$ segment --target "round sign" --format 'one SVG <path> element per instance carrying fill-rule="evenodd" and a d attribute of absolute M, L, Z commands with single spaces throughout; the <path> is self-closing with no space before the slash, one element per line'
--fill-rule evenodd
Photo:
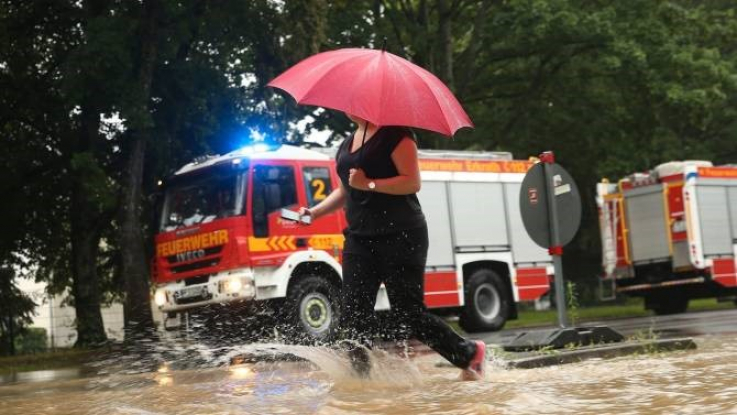
<path fill-rule="evenodd" d="M 581 219 L 581 204 L 580 195 L 576 185 L 569 173 L 556 163 L 536 163 L 527 173 L 522 183 L 520 191 L 520 210 L 524 226 L 533 241 L 543 248 L 549 248 L 554 245 L 563 246 L 567 244 L 572 240 L 579 228 Z M 556 208 L 559 239 L 556 244 L 552 239 L 552 231 L 548 195 L 549 191 L 553 193 Z M 548 179 L 546 180 L 545 166 L 548 167 Z"/>

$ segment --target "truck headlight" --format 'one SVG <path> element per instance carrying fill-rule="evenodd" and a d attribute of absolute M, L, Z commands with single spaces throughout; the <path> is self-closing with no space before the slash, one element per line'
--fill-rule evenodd
<path fill-rule="evenodd" d="M 243 282 L 241 278 L 242 277 L 234 276 L 227 279 L 224 283 L 222 287 L 222 291 L 226 293 L 236 293 L 240 292 L 243 287 Z"/>
<path fill-rule="evenodd" d="M 154 297 L 154 301 L 156 305 L 160 307 L 166 304 L 166 299 L 167 301 L 165 290 L 162 289 L 158 289 L 155 293 Z"/>

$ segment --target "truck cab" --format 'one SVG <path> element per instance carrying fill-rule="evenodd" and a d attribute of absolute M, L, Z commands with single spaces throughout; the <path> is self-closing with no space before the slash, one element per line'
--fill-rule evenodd
<path fill-rule="evenodd" d="M 164 198 L 156 244 L 154 281 L 157 287 L 155 302 L 169 316 L 210 305 L 226 305 L 257 300 L 284 299 L 295 304 L 285 305 L 285 309 L 296 306 L 304 316 L 303 330 L 314 336 L 328 336 L 334 325 L 335 297 L 340 284 L 339 258 L 342 250 L 344 217 L 338 212 L 322 217 L 310 226 L 304 226 L 281 218 L 281 210 L 315 205 L 327 196 L 338 182 L 329 156 L 295 147 L 282 146 L 277 149 L 246 148 L 223 156 L 200 159 L 181 168 L 164 184 Z"/>

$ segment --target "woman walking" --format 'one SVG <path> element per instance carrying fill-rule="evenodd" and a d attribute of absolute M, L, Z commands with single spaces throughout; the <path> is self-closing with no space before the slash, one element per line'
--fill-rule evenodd
<path fill-rule="evenodd" d="M 340 185 L 322 202 L 311 208 L 301 208 L 301 213 L 311 216 L 313 220 L 345 206 L 348 225 L 344 232 L 342 307 L 341 326 L 346 337 L 370 348 L 374 336 L 373 327 L 375 299 L 381 283 L 385 283 L 393 315 L 410 335 L 426 344 L 456 366 L 462 369 L 462 378 L 468 380 L 483 378 L 485 369 L 485 346 L 484 342 L 466 340 L 453 331 L 443 320 L 427 311 L 423 299 L 424 274 L 428 247 L 428 237 L 426 221 L 416 194 L 420 188 L 420 175 L 416 144 L 409 129 L 401 127 L 380 127 L 357 117 L 346 114 L 358 127 L 354 134 L 342 143 L 336 157 Z M 353 366 L 363 376 L 370 372 L 370 363 L 358 350 L 352 357 Z"/>

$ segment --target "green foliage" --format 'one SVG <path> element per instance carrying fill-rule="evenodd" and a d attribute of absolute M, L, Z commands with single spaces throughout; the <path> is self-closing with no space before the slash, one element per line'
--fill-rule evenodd
<path fill-rule="evenodd" d="M 0 266 L 0 354 L 5 355 L 9 354 L 12 355 L 16 353 L 15 343 L 19 335 L 23 332 L 25 327 L 31 323 L 34 310 L 36 305 L 33 300 L 19 290 L 15 284 L 15 273 L 10 267 Z"/>
<path fill-rule="evenodd" d="M 15 341 L 16 352 L 19 354 L 35 354 L 45 352 L 47 351 L 47 346 L 48 340 L 46 330 L 42 328 L 34 327 L 24 329 L 16 338 Z"/>
<path fill-rule="evenodd" d="M 83 153 L 76 153 L 71 156 L 70 165 L 71 174 L 82 183 L 84 197 L 101 212 L 114 208 L 117 200 L 113 183 L 95 158 L 93 154 L 88 151 Z"/>
<path fill-rule="evenodd" d="M 594 186 L 601 177 L 617 178 L 674 159 L 709 159 L 719 164 L 737 160 L 737 56 L 733 45 L 737 30 L 733 1 L 655 1 L 521 0 L 491 1 L 463 0 L 365 0 L 223 1 L 219 2 L 150 0 L 144 2 L 0 1 L 0 165 L 0 196 L 5 201 L 0 212 L 0 262 L 39 264 L 37 278 L 49 280 L 57 292 L 72 283 L 72 207 L 83 203 L 89 218 L 88 234 L 107 242 L 98 259 L 100 282 L 105 291 L 119 292 L 123 285 L 118 270 L 120 223 L 114 221 L 124 183 L 123 168 L 131 154 L 131 137 L 140 130 L 149 131 L 142 189 L 144 228 L 151 247 L 154 183 L 197 155 L 230 151 L 248 142 L 249 128 L 259 127 L 276 140 L 301 144 L 304 138 L 292 125 L 311 114 L 307 129 L 329 129 L 337 141 L 348 131 L 349 122 L 333 112 L 300 106 L 264 85 L 284 69 L 315 52 L 342 47 L 380 47 L 384 37 L 389 51 L 406 57 L 437 74 L 450 85 L 471 116 L 477 128 L 459 132 L 453 141 L 420 131 L 422 147 L 512 151 L 520 159 L 551 149 L 576 179 L 584 201 L 583 228 L 566 250 L 564 274 L 581 288 L 581 304 L 589 301 L 585 283 L 601 271 Z M 154 56 L 150 85 L 142 82 L 143 56 Z M 99 115 L 119 114 L 122 124 L 107 130 Z M 143 7 L 154 6 L 157 12 L 154 30 L 147 26 Z M 144 39 L 153 39 L 154 54 L 143 54 Z"/>

